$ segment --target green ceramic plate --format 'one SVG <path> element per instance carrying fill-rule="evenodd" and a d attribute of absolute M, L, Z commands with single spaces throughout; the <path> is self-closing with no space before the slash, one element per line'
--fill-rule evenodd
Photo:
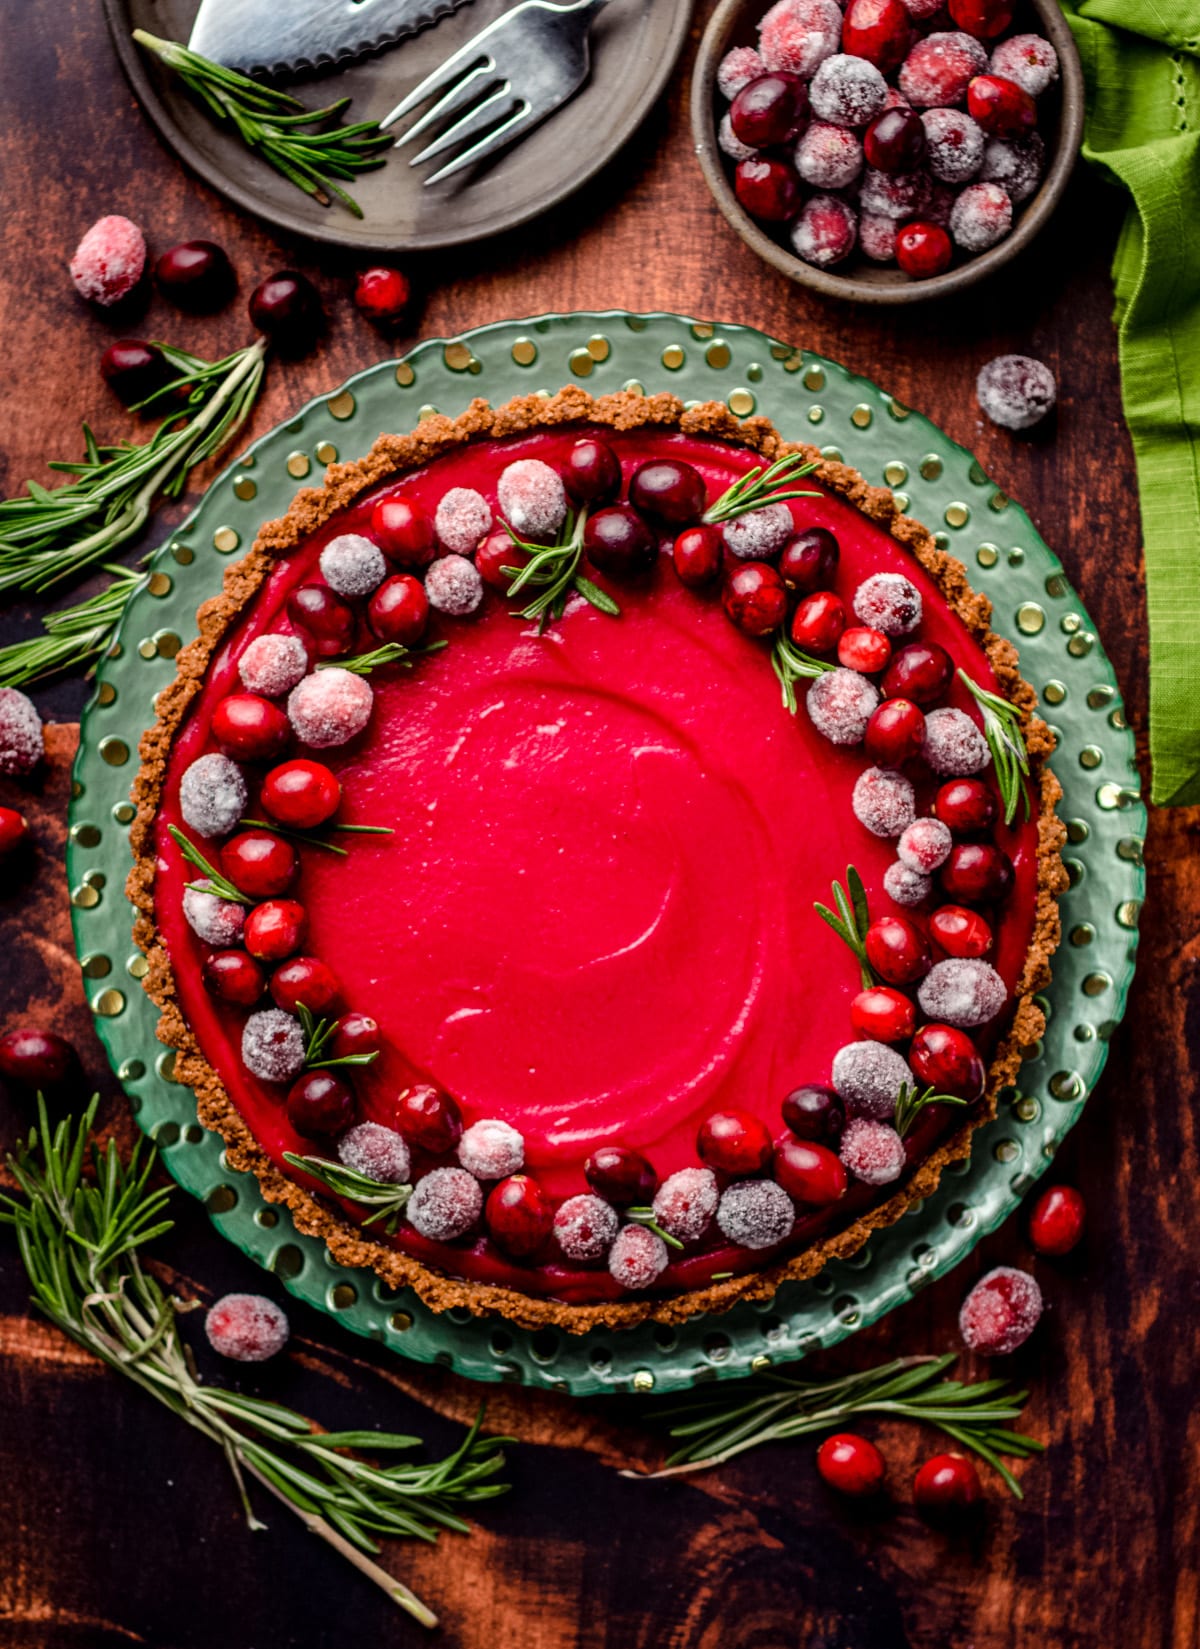
<path fill-rule="evenodd" d="M 1134 969 L 1146 822 L 1132 745 L 1111 666 L 1057 559 L 969 453 L 871 383 L 830 362 L 743 327 L 694 323 L 676 316 L 601 313 L 500 323 L 453 340 L 424 342 L 405 359 L 369 369 L 261 439 L 214 483 L 195 512 L 157 553 L 146 585 L 133 601 L 84 718 L 71 814 L 68 859 L 76 942 L 97 1026 L 141 1126 L 158 1142 L 173 1177 L 206 1204 L 218 1229 L 305 1300 L 404 1355 L 486 1381 L 511 1381 L 584 1392 L 675 1389 L 825 1348 L 876 1319 L 953 1266 L 1008 1216 L 1048 1164 L 1100 1075 Z M 196 606 L 218 589 L 230 556 L 252 541 L 259 523 L 283 512 L 297 485 L 335 459 L 363 455 L 381 430 L 405 430 L 431 409 L 455 415 L 479 393 L 498 404 L 520 392 L 553 391 L 575 378 L 592 390 L 672 389 L 685 398 L 724 398 L 740 416 L 760 410 L 789 437 L 811 439 L 894 491 L 911 514 L 936 530 L 995 604 L 995 628 L 1014 639 L 1058 738 L 1071 886 L 1063 901 L 1064 937 L 1046 1000 L 1048 1031 L 993 1123 L 977 1132 L 971 1160 L 948 1173 L 938 1193 L 847 1261 L 832 1264 L 814 1281 L 784 1286 L 774 1301 L 686 1324 L 574 1337 L 451 1313 L 436 1317 L 411 1296 L 384 1288 L 371 1272 L 336 1265 L 320 1242 L 297 1234 L 287 1213 L 265 1205 L 254 1180 L 225 1168 L 221 1140 L 198 1125 L 192 1092 L 172 1080 L 172 1056 L 154 1040 L 156 1013 L 137 981 L 144 965 L 130 938 L 131 912 L 122 891 L 128 864 L 129 785 L 154 694 L 172 678 L 178 646 L 195 633 Z"/>

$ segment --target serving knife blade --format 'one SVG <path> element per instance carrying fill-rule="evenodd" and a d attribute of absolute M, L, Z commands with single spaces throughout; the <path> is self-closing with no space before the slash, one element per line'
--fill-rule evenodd
<path fill-rule="evenodd" d="M 189 41 L 189 48 L 222 65 L 247 73 L 261 72 L 278 75 L 323 67 L 346 60 L 419 32 L 455 10 L 468 0 L 202 0 Z"/>

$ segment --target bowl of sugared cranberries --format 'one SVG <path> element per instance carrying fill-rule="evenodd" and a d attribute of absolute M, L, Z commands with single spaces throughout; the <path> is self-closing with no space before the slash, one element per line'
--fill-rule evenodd
<path fill-rule="evenodd" d="M 950 294 L 987 276 L 1027 247 L 1057 206 L 1080 147 L 1084 100 L 1080 61 L 1057 0 L 849 0 L 833 0 L 722 0 L 704 33 L 693 81 L 691 115 L 696 153 L 718 206 L 742 239 L 765 260 L 798 283 L 832 296 L 877 304 L 907 303 Z"/>

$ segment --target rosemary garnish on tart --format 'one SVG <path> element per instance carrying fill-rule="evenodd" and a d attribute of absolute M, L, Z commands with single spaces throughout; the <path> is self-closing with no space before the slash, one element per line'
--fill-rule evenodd
<path fill-rule="evenodd" d="M 983 733 L 991 752 L 997 783 L 1003 804 L 1005 825 L 1012 825 L 1020 802 L 1026 820 L 1030 817 L 1031 804 L 1026 781 L 1030 772 L 1028 754 L 1021 728 L 1021 712 L 1011 701 L 980 686 L 959 667 L 957 675 L 978 703 L 983 719 Z"/>
<path fill-rule="evenodd" d="M 893 1123 L 896 1132 L 902 1139 L 908 1133 L 922 1110 L 929 1104 L 941 1104 L 963 1107 L 968 1103 L 961 1097 L 938 1092 L 931 1085 L 921 1092 L 916 1084 L 900 1083 Z"/>
<path fill-rule="evenodd" d="M 303 1003 L 298 1003 L 297 1010 L 305 1040 L 304 1067 L 309 1070 L 348 1066 L 366 1066 L 378 1058 L 378 1049 L 366 1053 L 348 1054 L 336 1057 L 325 1057 L 340 1027 L 340 1019 L 317 1018 Z"/>
<path fill-rule="evenodd" d="M 796 489 L 790 484 L 813 472 L 817 466 L 798 452 L 777 459 L 767 467 L 756 466 L 729 487 L 704 513 L 700 520 L 707 525 L 717 525 L 764 507 L 802 497 L 819 497 L 819 493 L 811 489 Z"/>
<path fill-rule="evenodd" d="M 213 865 L 175 825 L 169 825 L 168 830 L 186 861 L 201 871 L 208 880 L 208 887 L 199 882 L 190 882 L 184 885 L 195 891 L 206 892 L 217 898 L 233 903 L 249 906 L 255 902 L 246 895 L 226 876 Z"/>
<path fill-rule="evenodd" d="M 343 857 L 348 857 L 348 849 L 325 839 L 317 831 L 285 826 L 271 820 L 245 817 L 238 821 L 238 828 L 262 829 L 302 845 L 313 847 Z M 320 828 L 348 834 L 389 836 L 396 833 L 393 827 L 330 822 Z"/>
<path fill-rule="evenodd" d="M 812 680 L 834 669 L 835 665 L 820 660 L 797 648 L 787 635 L 786 630 L 781 630 L 777 635 L 772 651 L 772 666 L 781 685 L 783 706 L 792 714 L 796 714 L 798 706 L 795 684 L 801 680 Z"/>
<path fill-rule="evenodd" d="M 509 595 L 524 591 L 537 592 L 519 614 L 526 619 L 537 620 L 540 634 L 550 622 L 562 618 L 569 596 L 575 592 L 600 611 L 610 616 L 619 616 L 620 608 L 610 596 L 579 571 L 588 512 L 584 508 L 576 514 L 568 510 L 555 543 L 548 546 L 524 541 L 508 526 L 507 530 L 515 546 L 530 558 L 524 566 L 502 568 L 509 580 Z"/>
<path fill-rule="evenodd" d="M 836 913 L 821 902 L 814 902 L 815 911 L 851 950 L 859 962 L 863 989 L 870 989 L 877 981 L 867 958 L 865 940 L 870 921 L 865 889 L 861 876 L 853 865 L 846 870 L 846 889 L 835 880 L 832 885 L 832 896 L 837 909 Z"/>
<path fill-rule="evenodd" d="M 370 651 L 349 657 L 318 660 L 316 669 L 338 668 L 365 677 L 370 675 L 375 669 L 392 664 L 399 664 L 404 668 L 411 668 L 418 658 L 443 650 L 449 644 L 444 640 L 439 640 L 419 648 L 410 648 L 400 643 L 390 642 Z"/>
<path fill-rule="evenodd" d="M 375 1209 L 362 1223 L 364 1228 L 382 1219 L 386 1222 L 384 1228 L 389 1235 L 395 1230 L 398 1220 L 412 1193 L 412 1185 L 381 1181 L 348 1166 L 328 1159 L 284 1151 L 284 1160 L 317 1180 L 337 1195 Z"/>
<path fill-rule="evenodd" d="M 681 1241 L 666 1231 L 657 1221 L 653 1209 L 647 1205 L 646 1207 L 630 1207 L 625 1210 L 626 1217 L 632 1222 L 643 1226 L 659 1237 L 668 1246 L 681 1251 L 684 1245 Z"/>

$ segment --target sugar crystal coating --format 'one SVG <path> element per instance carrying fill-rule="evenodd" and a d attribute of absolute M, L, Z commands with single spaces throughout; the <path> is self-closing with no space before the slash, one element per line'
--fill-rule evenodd
<path fill-rule="evenodd" d="M 864 172 L 859 198 L 860 212 L 894 219 L 898 222 L 920 216 L 929 192 L 928 178 L 924 172 L 890 174 L 868 166 Z"/>
<path fill-rule="evenodd" d="M 989 361 L 978 373 L 976 391 L 979 406 L 993 422 L 1007 429 L 1020 430 L 1032 427 L 1049 413 L 1056 401 L 1056 382 L 1049 368 L 1035 358 L 1008 354 Z"/>
<path fill-rule="evenodd" d="M 956 245 L 967 252 L 980 252 L 996 244 L 1008 234 L 1012 224 L 1012 203 L 1006 190 L 995 182 L 977 182 L 967 186 L 957 198 L 951 212 L 949 230 Z"/>
<path fill-rule="evenodd" d="M 609 1250 L 618 1232 L 619 1218 L 614 1208 L 602 1198 L 590 1193 L 583 1193 L 567 1199 L 555 1212 L 553 1230 L 560 1249 L 567 1258 L 581 1262 L 598 1260 Z"/>
<path fill-rule="evenodd" d="M 915 795 L 911 782 L 902 773 L 872 766 L 859 775 L 852 792 L 852 810 L 857 820 L 874 835 L 886 839 L 900 836 L 915 820 Z"/>
<path fill-rule="evenodd" d="M 859 175 L 863 166 L 863 153 L 861 140 L 851 128 L 815 121 L 810 124 L 797 143 L 794 154 L 794 163 L 800 178 L 815 188 L 823 191 L 847 188 Z"/>
<path fill-rule="evenodd" d="M 699 1240 L 708 1229 L 716 1212 L 719 1200 L 719 1191 L 715 1175 L 710 1169 L 696 1167 L 679 1170 L 665 1179 L 654 1196 L 652 1207 L 657 1224 L 670 1235 L 684 1242 Z"/>
<path fill-rule="evenodd" d="M 460 555 L 471 555 L 492 525 L 492 511 L 486 500 L 476 489 L 462 487 L 448 489 L 439 501 L 435 515 L 435 526 L 438 538 L 447 550 Z"/>
<path fill-rule="evenodd" d="M 483 584 L 481 576 L 473 563 L 463 555 L 451 554 L 435 560 L 426 572 L 425 589 L 430 606 L 450 616 L 465 617 L 475 611 L 483 600 Z"/>
<path fill-rule="evenodd" d="M 947 777 L 957 777 L 977 774 L 987 766 L 991 759 L 988 744 L 978 726 L 966 712 L 950 707 L 929 711 L 926 716 L 926 735 L 921 754 L 929 767 L 937 774 Z"/>
<path fill-rule="evenodd" d="M 884 108 L 888 89 L 882 73 L 873 65 L 860 57 L 839 53 L 825 59 L 815 73 L 810 88 L 810 101 L 813 114 L 819 119 L 839 126 L 864 127 Z"/>
<path fill-rule="evenodd" d="M 203 837 L 210 839 L 230 832 L 245 812 L 248 795 L 246 782 L 241 769 L 231 758 L 219 753 L 210 753 L 192 762 L 181 777 L 179 795 L 180 810 L 185 823 Z"/>
<path fill-rule="evenodd" d="M 557 532 L 567 514 L 567 497 L 561 476 L 549 464 L 537 459 L 522 459 L 509 464 L 500 475 L 497 485 L 497 495 L 501 511 L 514 531 L 520 535 L 537 539 L 548 539 Z"/>
<path fill-rule="evenodd" d="M 721 1196 L 716 1216 L 719 1229 L 733 1243 L 752 1250 L 769 1248 L 785 1240 L 791 1232 L 795 1218 L 795 1209 L 783 1186 L 772 1180 L 746 1180 L 729 1185 Z"/>
<path fill-rule="evenodd" d="M 936 180 L 955 185 L 964 184 L 979 172 L 983 161 L 985 144 L 984 133 L 976 121 L 962 110 L 947 108 L 932 108 L 925 111 L 921 117 L 927 141 L 926 165 Z"/>
<path fill-rule="evenodd" d="M 848 747 L 862 742 L 870 716 L 880 702 L 879 691 L 869 679 L 855 671 L 840 667 L 821 674 L 812 684 L 806 696 L 806 709 L 816 730 L 836 745 Z"/>
<path fill-rule="evenodd" d="M 739 559 L 750 560 L 770 560 L 778 554 L 794 531 L 793 517 L 787 503 L 774 503 L 756 509 L 725 523 L 722 530 L 725 546 L 732 555 Z"/>
<path fill-rule="evenodd" d="M 1025 1271 L 1010 1267 L 999 1267 L 985 1275 L 968 1293 L 960 1310 L 959 1327 L 964 1342 L 970 1349 L 993 1355 L 1013 1353 L 1029 1338 L 1041 1317 L 1044 1307 L 1043 1297 L 1036 1279 Z"/>
<path fill-rule="evenodd" d="M 282 1010 L 273 1008 L 252 1013 L 245 1024 L 241 1046 L 242 1060 L 249 1072 L 262 1080 L 279 1083 L 290 1082 L 299 1075 L 304 1065 L 306 1042 L 300 1020 Z"/>
<path fill-rule="evenodd" d="M 117 303 L 130 294 L 142 276 L 146 259 L 146 245 L 141 229 L 129 219 L 119 215 L 108 215 L 100 219 L 86 232 L 71 258 L 69 267 L 72 280 L 79 294 L 88 301 L 106 307 Z"/>
<path fill-rule="evenodd" d="M 908 909 L 917 906 L 928 898 L 932 890 L 932 878 L 912 869 L 898 859 L 886 869 L 883 879 L 884 891 L 896 904 Z"/>
<path fill-rule="evenodd" d="M 730 113 L 726 111 L 720 122 L 718 130 L 718 144 L 724 154 L 737 161 L 753 158 L 759 152 L 752 146 L 743 142 L 733 130 Z"/>
<path fill-rule="evenodd" d="M 258 637 L 247 646 L 239 662 L 239 673 L 243 684 L 249 691 L 270 698 L 277 698 L 290 691 L 307 675 L 309 665 L 307 651 L 299 636 L 268 633 Z"/>
<path fill-rule="evenodd" d="M 990 139 L 984 148 L 980 176 L 981 180 L 997 183 L 1005 189 L 1014 205 L 1022 203 L 1036 191 L 1045 169 L 1045 144 L 1036 130 L 1023 139 Z"/>
<path fill-rule="evenodd" d="M 1033 34 L 1013 35 L 998 44 L 993 50 L 990 62 L 991 72 L 1013 81 L 1033 97 L 1038 97 L 1058 78 L 1059 64 L 1055 49 L 1047 39 Z"/>
<path fill-rule="evenodd" d="M 905 1169 L 906 1155 L 903 1141 L 894 1129 L 885 1122 L 856 1118 L 847 1123 L 842 1135 L 839 1148 L 840 1159 L 849 1173 L 866 1185 L 881 1186 L 894 1182 Z"/>
<path fill-rule="evenodd" d="M 820 268 L 830 267 L 843 261 L 853 251 L 857 238 L 857 215 L 846 202 L 833 195 L 814 195 L 806 202 L 789 235 L 793 249 L 802 260 Z"/>
<path fill-rule="evenodd" d="M 406 1184 L 411 1175 L 411 1154 L 406 1140 L 395 1130 L 371 1121 L 365 1121 L 354 1126 L 341 1136 L 337 1144 L 338 1159 L 343 1165 L 374 1180 L 389 1184 Z"/>
<path fill-rule="evenodd" d="M 838 51 L 843 17 L 834 0 L 777 0 L 759 23 L 759 47 L 764 67 L 768 70 L 787 70 L 808 79 L 816 72 L 822 63 Z"/>
<path fill-rule="evenodd" d="M 483 1119 L 467 1128 L 460 1139 L 457 1154 L 462 1167 L 481 1180 L 498 1180 L 520 1171 L 524 1162 L 524 1141 L 522 1135 L 508 1124 L 498 1119 Z"/>
<path fill-rule="evenodd" d="M 872 261 L 883 264 L 894 260 L 897 233 L 899 225 L 896 219 L 864 212 L 860 215 L 858 228 L 860 248 L 865 256 Z"/>
<path fill-rule="evenodd" d="M 0 776 L 24 776 L 34 769 L 44 754 L 43 722 L 30 697 L 15 688 L 0 688 Z"/>
<path fill-rule="evenodd" d="M 629 1290 L 639 1290 L 651 1286 L 666 1267 L 669 1257 L 667 1247 L 660 1236 L 643 1226 L 630 1223 L 620 1229 L 609 1251 L 608 1262 L 610 1274 L 619 1285 Z"/>
<path fill-rule="evenodd" d="M 948 230 L 952 211 L 957 197 L 957 191 L 952 187 L 934 178 L 931 183 L 923 214 L 924 220 Z"/>
<path fill-rule="evenodd" d="M 970 79 L 984 72 L 987 66 L 987 54 L 978 41 L 966 33 L 950 31 L 932 33 L 916 42 L 899 71 L 898 80 L 900 91 L 916 108 L 951 107 L 964 101 Z"/>
<path fill-rule="evenodd" d="M 247 1293 L 230 1293 L 217 1300 L 206 1313 L 204 1325 L 206 1336 L 213 1350 L 231 1360 L 253 1363 L 266 1361 L 283 1349 L 289 1337 L 289 1322 L 283 1310 L 268 1297 Z"/>
<path fill-rule="evenodd" d="M 903 831 L 897 845 L 898 860 L 913 870 L 927 876 L 940 867 L 949 855 L 953 842 L 951 831 L 940 819 L 925 817 L 916 820 Z"/>
<path fill-rule="evenodd" d="M 1007 990 L 1001 975 L 988 962 L 975 958 L 951 958 L 935 964 L 918 987 L 918 999 L 921 1009 L 930 1019 L 966 1030 L 985 1024 L 1000 1014 L 1007 1000 Z"/>
<path fill-rule="evenodd" d="M 408 1220 L 419 1234 L 433 1241 L 452 1241 L 468 1232 L 479 1220 L 483 1206 L 483 1191 L 478 1181 L 462 1168 L 438 1167 L 427 1174 L 417 1183 L 405 1209 Z"/>
<path fill-rule="evenodd" d="M 920 624 L 922 613 L 921 595 L 915 587 L 904 575 L 886 572 L 873 575 L 858 586 L 853 599 L 854 611 L 862 623 L 893 637 L 913 631 Z"/>
<path fill-rule="evenodd" d="M 334 538 L 322 550 L 319 559 L 320 570 L 328 585 L 338 594 L 350 599 L 361 599 L 371 594 L 387 576 L 388 566 L 382 551 L 371 540 L 360 534 L 345 534 Z"/>
<path fill-rule="evenodd" d="M 718 89 L 722 96 L 731 101 L 743 87 L 767 71 L 759 52 L 750 46 L 738 46 L 726 53 L 717 70 L 716 80 Z"/>
<path fill-rule="evenodd" d="M 240 944 L 246 914 L 243 905 L 216 896 L 205 889 L 211 888 L 212 884 L 208 878 L 202 878 L 196 887 L 186 887 L 183 894 L 182 905 L 185 918 L 195 934 L 204 942 L 218 948 L 227 948 Z"/>
<path fill-rule="evenodd" d="M 831 1074 L 831 1084 L 852 1114 L 878 1121 L 886 1120 L 893 1115 L 902 1084 L 914 1082 L 913 1074 L 906 1060 L 893 1047 L 880 1042 L 866 1040 L 845 1044 L 834 1056 Z"/>
<path fill-rule="evenodd" d="M 374 697 L 370 683 L 362 675 L 337 667 L 315 670 L 292 690 L 287 703 L 287 714 L 297 738 L 309 748 L 324 749 L 342 745 L 362 732 L 370 719 Z"/>

